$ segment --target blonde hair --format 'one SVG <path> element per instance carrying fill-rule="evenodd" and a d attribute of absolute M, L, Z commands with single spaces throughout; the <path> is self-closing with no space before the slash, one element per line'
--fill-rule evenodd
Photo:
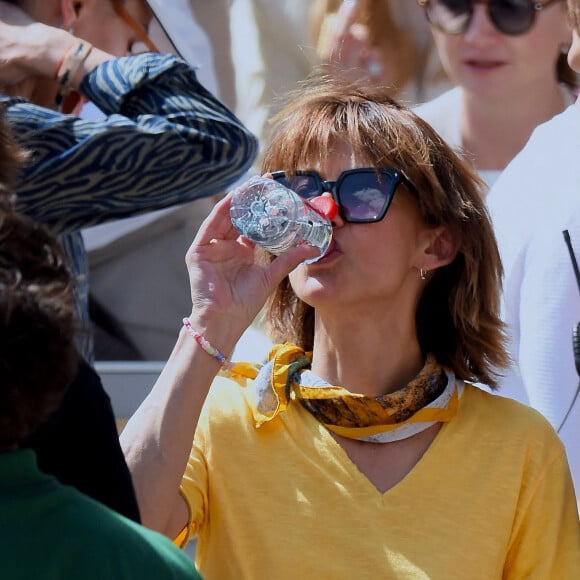
<path fill-rule="evenodd" d="M 322 159 L 333 143 L 339 140 L 347 141 L 356 154 L 374 168 L 393 167 L 403 171 L 419 191 L 415 195 L 422 217 L 428 224 L 447 227 L 460 250 L 452 263 L 436 271 L 422 295 L 416 315 L 417 334 L 423 352 L 435 354 L 440 362 L 451 367 L 459 378 L 487 383 L 494 389 L 498 370 L 508 364 L 503 327 L 498 315 L 502 268 L 492 226 L 481 195 L 482 183 L 474 172 L 439 136 L 429 125 L 410 110 L 396 103 L 380 88 L 349 84 L 330 78 L 313 78 L 297 91 L 295 97 L 275 118 L 274 136 L 265 153 L 262 171 L 310 169 Z M 286 277 L 265 308 L 265 319 L 274 340 L 291 340 L 307 350 L 312 349 L 314 334 L 314 309 L 298 299 Z"/>

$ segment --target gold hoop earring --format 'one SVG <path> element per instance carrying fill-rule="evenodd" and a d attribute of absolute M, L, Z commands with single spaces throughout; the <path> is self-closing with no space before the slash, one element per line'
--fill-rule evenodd
<path fill-rule="evenodd" d="M 421 267 L 420 270 L 420 279 L 422 280 L 426 280 L 426 277 L 427 271 L 425 268 Z"/>

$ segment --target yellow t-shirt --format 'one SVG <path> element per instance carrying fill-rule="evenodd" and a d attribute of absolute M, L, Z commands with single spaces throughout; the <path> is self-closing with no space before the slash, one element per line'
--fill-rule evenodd
<path fill-rule="evenodd" d="M 580 578 L 580 527 L 572 483 L 563 446 L 548 422 L 532 409 L 467 385 L 455 419 L 443 426 L 433 443 L 406 478 L 385 493 L 380 493 L 356 467 L 324 427 L 297 402 L 274 420 L 256 430 L 246 396 L 249 392 L 232 381 L 218 377 L 208 395 L 182 485 L 183 494 L 189 504 L 192 528 L 198 532 L 197 564 L 205 580 L 250 579 L 278 580 L 395 578 L 457 580 L 508 578 L 563 579 Z"/>

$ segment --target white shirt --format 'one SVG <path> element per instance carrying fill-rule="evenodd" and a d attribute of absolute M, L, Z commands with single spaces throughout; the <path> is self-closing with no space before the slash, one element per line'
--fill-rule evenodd
<path fill-rule="evenodd" d="M 570 255 L 562 231 L 568 229 L 577 257 L 580 261 L 580 104 L 571 106 L 548 122 L 536 128 L 528 143 L 504 171 L 488 195 L 487 199 L 505 271 L 502 317 L 508 325 L 510 349 L 514 364 L 500 384 L 502 394 L 531 405 L 547 417 L 554 427 L 558 428 L 571 404 L 579 382 L 572 349 L 572 330 L 580 320 L 580 293 L 573 269 Z M 580 401 L 577 401 L 560 434 L 566 447 L 578 496 L 580 496 Z"/>
<path fill-rule="evenodd" d="M 461 133 L 461 123 L 462 109 L 461 90 L 458 86 L 433 99 L 414 108 L 414 112 L 430 124 L 445 141 L 451 147 L 459 154 L 463 156 L 463 149 Z M 479 176 L 484 180 L 488 187 L 492 186 L 500 175 L 502 170 L 478 170 Z"/>

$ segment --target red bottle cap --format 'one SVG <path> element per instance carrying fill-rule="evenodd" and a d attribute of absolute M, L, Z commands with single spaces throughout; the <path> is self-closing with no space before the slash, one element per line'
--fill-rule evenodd
<path fill-rule="evenodd" d="M 331 221 L 337 216 L 338 212 L 338 207 L 336 203 L 332 197 L 328 196 L 324 196 L 320 195 L 307 201 L 308 205 L 309 205 L 318 213 L 324 216 Z"/>

